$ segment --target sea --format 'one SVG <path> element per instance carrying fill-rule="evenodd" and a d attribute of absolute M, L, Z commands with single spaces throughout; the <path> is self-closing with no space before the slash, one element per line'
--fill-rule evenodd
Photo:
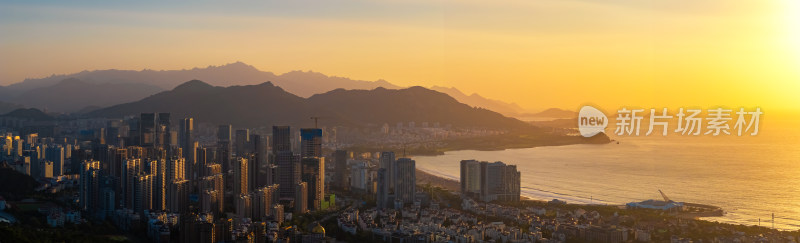
<path fill-rule="evenodd" d="M 783 230 L 800 230 L 800 131 L 799 122 L 774 120 L 770 122 L 762 121 L 758 135 L 743 135 L 693 136 L 670 132 L 665 136 L 653 134 L 644 137 L 645 128 L 639 136 L 610 136 L 614 141 L 608 144 L 594 145 L 585 144 L 560 146 L 550 146 L 494 151 L 479 151 L 471 150 L 453 151 L 437 156 L 414 156 L 417 168 L 436 175 L 459 180 L 460 160 L 500 161 L 516 165 L 521 174 L 522 195 L 533 199 L 549 201 L 555 199 L 577 204 L 594 204 L 619 205 L 651 199 L 662 200 L 660 189 L 673 201 L 696 203 L 718 206 L 725 211 L 724 216 L 701 218 L 705 220 L 729 223 L 773 227 Z"/>

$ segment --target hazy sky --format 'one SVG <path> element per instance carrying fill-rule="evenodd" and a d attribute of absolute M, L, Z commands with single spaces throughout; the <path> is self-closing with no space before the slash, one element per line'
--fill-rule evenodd
<path fill-rule="evenodd" d="M 746 0 L 595 0 L 451 1 L 414 0 L 394 1 L 326 1 L 69 1 L 4 1 L 0 2 L 0 83 L 8 85 L 25 79 L 96 69 L 182 69 L 242 61 L 265 71 L 280 73 L 296 70 L 312 70 L 332 75 L 368 80 L 384 79 L 400 85 L 454 86 L 468 93 L 477 92 L 487 97 L 516 102 L 527 108 L 560 107 L 574 109 L 586 103 L 613 108 L 624 106 L 659 107 L 760 106 L 766 109 L 798 109 L 800 85 L 800 4 L 795 0 L 758 1 Z"/>

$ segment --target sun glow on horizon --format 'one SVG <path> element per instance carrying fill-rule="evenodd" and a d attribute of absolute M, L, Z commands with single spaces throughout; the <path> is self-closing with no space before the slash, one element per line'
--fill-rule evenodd
<path fill-rule="evenodd" d="M 791 52 L 792 52 L 795 63 L 793 64 L 796 66 L 800 65 L 800 1 L 784 0 L 785 10 L 782 18 L 786 20 L 783 23 L 784 30 L 787 32 L 788 36 L 786 45 L 789 47 Z"/>
<path fill-rule="evenodd" d="M 196 3 L 100 3 L 80 2 L 76 4 L 8 2 L 0 3 L 0 32 L 9 34 L 0 36 L 0 82 L 7 85 L 25 78 L 100 69 L 182 69 L 242 61 L 264 71 L 282 73 L 294 70 L 312 70 L 326 74 L 364 80 L 383 79 L 402 86 L 453 86 L 466 93 L 517 103 L 526 108 L 537 110 L 553 107 L 573 109 L 589 101 L 605 107 L 637 105 L 646 107 L 715 106 L 761 106 L 775 110 L 798 110 L 800 83 L 800 2 L 792 0 L 778 2 L 754 2 L 745 0 L 649 1 L 614 0 L 601 2 L 566 0 L 480 2 L 476 1 L 388 1 L 370 2 L 344 1 L 318 3 L 267 1 L 240 5 L 201 1 Z"/>

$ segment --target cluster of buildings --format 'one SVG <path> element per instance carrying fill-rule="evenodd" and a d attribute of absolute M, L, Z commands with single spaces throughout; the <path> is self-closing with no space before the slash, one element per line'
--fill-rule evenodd
<path fill-rule="evenodd" d="M 515 165 L 507 165 L 503 162 L 499 162 L 490 163 L 485 161 L 467 160 L 460 161 L 460 177 L 461 191 L 462 195 L 479 199 L 485 202 L 496 201 L 507 201 L 512 202 L 519 201 L 521 195 L 520 184 L 521 186 L 520 174 Z"/>
<path fill-rule="evenodd" d="M 642 218 L 632 215 L 603 215 L 596 211 L 589 211 L 579 207 L 563 208 L 559 203 L 548 206 L 509 206 L 463 197 L 460 207 L 442 207 L 442 203 L 432 200 L 429 204 L 419 203 L 400 209 L 387 208 L 383 209 L 373 208 L 349 209 L 341 213 L 336 220 L 341 231 L 351 234 L 365 233 L 370 241 L 395 242 L 444 242 L 467 243 L 494 242 L 598 242 L 602 243 L 635 242 L 699 242 L 686 235 L 701 232 L 716 235 L 710 238 L 710 242 L 797 242 L 800 238 L 784 233 L 774 231 L 767 234 L 754 235 L 739 231 L 732 227 L 717 225 L 699 225 L 696 220 L 675 218 L 657 220 Z"/>
<path fill-rule="evenodd" d="M 446 147 L 447 143 L 442 141 L 452 139 L 459 139 L 499 135 L 509 132 L 507 130 L 499 129 L 475 128 L 455 127 L 449 124 L 441 124 L 438 122 L 418 122 L 410 121 L 408 122 L 399 122 L 395 124 L 383 123 L 385 124 L 369 124 L 363 128 L 356 128 L 336 127 L 334 134 L 329 141 L 334 141 L 342 146 L 349 146 L 354 145 L 363 146 L 371 148 L 379 148 L 386 150 L 400 151 L 404 149 L 419 151 L 426 151 Z"/>
<path fill-rule="evenodd" d="M 602 215 L 598 212 L 560 205 L 548 207 L 520 207 L 521 175 L 516 166 L 500 162 L 466 160 L 460 161 L 460 205 L 449 205 L 442 197 L 417 187 L 416 162 L 412 159 L 399 157 L 393 152 L 366 153 L 359 156 L 345 150 L 323 151 L 326 132 L 319 128 L 292 129 L 288 126 L 272 126 L 269 132 L 253 133 L 248 129 L 235 129 L 230 125 L 214 125 L 211 136 L 199 137 L 193 118 L 173 119 L 169 113 L 144 113 L 118 120 L 73 121 L 63 127 L 56 123 L 26 123 L 16 120 L 0 120 L 1 161 L 8 167 L 50 185 L 50 189 L 73 188 L 77 192 L 71 202 L 75 207 L 64 207 L 47 204 L 38 209 L 51 227 L 82 223 L 88 220 L 112 222 L 120 230 L 133 233 L 150 242 L 335 242 L 317 220 L 310 225 L 291 225 L 292 219 L 320 212 L 327 218 L 334 217 L 339 232 L 356 235 L 366 232 L 371 241 L 395 242 L 648 242 L 667 238 L 671 242 L 692 242 L 689 238 L 676 236 L 681 232 L 720 232 L 729 236 L 715 238 L 720 241 L 794 241 L 781 234 L 753 236 L 722 227 L 700 226 L 689 220 L 674 219 L 651 222 L 624 215 Z M 374 199 L 375 207 L 360 203 L 339 206 L 333 191 L 362 198 Z M 423 129 L 439 132 L 440 126 L 422 124 Z M 410 134 L 416 124 L 396 128 Z M 6 207 L 6 201 L 0 198 L 0 210 Z M 22 200 L 15 204 L 35 203 Z"/>
<path fill-rule="evenodd" d="M 68 174 L 76 168 L 68 168 L 66 158 L 70 158 L 74 146 L 57 140 L 50 137 L 44 138 L 39 138 L 38 134 L 34 133 L 21 136 L 18 134 L 6 133 L 0 137 L 0 141 L 3 141 L 2 148 L 2 153 L 0 153 L 0 160 L 9 162 L 9 166 L 22 173 L 39 178 L 56 178 Z"/>
<path fill-rule="evenodd" d="M 202 145 L 196 137 L 194 120 L 189 118 L 173 119 L 169 113 L 143 113 L 120 120 L 90 121 L 73 121 L 63 129 L 48 130 L 49 137 L 40 137 L 35 128 L 29 128 L 24 131 L 16 130 L 17 125 L 3 127 L 7 131 L 0 139 L 3 143 L 0 158 L 7 166 L 41 181 L 67 176 L 77 184 L 78 192 L 73 200 L 85 217 L 94 220 L 109 220 L 124 230 L 138 230 L 148 228 L 150 240 L 163 239 L 168 236 L 173 240 L 178 239 L 177 232 L 189 232 L 184 224 L 197 224 L 201 221 L 220 226 L 227 222 L 233 226 L 217 227 L 212 238 L 202 237 L 202 242 L 216 242 L 250 237 L 250 233 L 260 237 L 259 225 L 279 225 L 293 215 L 336 207 L 335 196 L 326 190 L 325 163 L 322 147 L 322 128 L 299 128 L 300 144 L 293 146 L 293 130 L 288 126 L 273 126 L 271 135 L 251 134 L 248 129 L 234 130 L 231 125 L 219 125 L 216 130 L 216 140 L 209 144 L 206 140 Z M 50 213 L 58 223 L 65 213 Z M 348 176 L 340 171 L 336 176 Z M 289 239 L 279 235 L 277 239 Z M 236 234 L 227 231 L 244 233 Z"/>
<path fill-rule="evenodd" d="M 541 232 L 526 232 L 518 227 L 500 222 L 488 222 L 472 212 L 459 210 L 454 208 L 440 208 L 441 202 L 433 195 L 426 192 L 417 192 L 414 183 L 404 185 L 413 175 L 409 170 L 414 170 L 414 161 L 409 159 L 395 159 L 392 152 L 380 153 L 376 179 L 376 208 L 350 208 L 339 215 L 337 221 L 340 230 L 354 235 L 359 231 L 368 233 L 372 239 L 388 242 L 532 242 L 542 239 Z M 484 202 L 496 201 L 515 202 L 520 200 L 520 174 L 515 165 L 507 165 L 501 162 L 490 163 L 472 160 L 461 161 L 461 183 L 463 200 L 475 203 L 474 198 Z M 364 167 L 359 162 L 353 169 Z"/>
<path fill-rule="evenodd" d="M 409 158 L 397 158 L 395 152 L 387 151 L 373 154 L 369 153 L 362 154 L 359 159 L 348 159 L 359 156 L 348 155 L 347 151 L 343 150 L 336 150 L 333 155 L 337 162 L 334 168 L 335 175 L 334 178 L 342 178 L 334 180 L 333 185 L 340 189 L 358 194 L 371 195 L 376 199 L 378 207 L 402 207 L 413 203 L 418 200 L 419 193 L 416 186 L 416 162 Z"/>
<path fill-rule="evenodd" d="M 35 130 L 11 131 L 3 136 L 2 160 L 17 170 L 40 180 L 67 178 L 76 184 L 78 193 L 74 200 L 78 210 L 69 211 L 70 219 L 83 216 L 93 220 L 108 220 L 124 231 L 145 232 L 149 240 L 159 242 L 211 242 L 262 239 L 278 242 L 300 237 L 307 233 L 295 227 L 286 228 L 285 222 L 295 215 L 337 207 L 336 199 L 327 186 L 359 194 L 372 195 L 376 202 L 376 212 L 404 212 L 400 215 L 428 215 L 432 212 L 420 210 L 419 204 L 429 204 L 427 196 L 417 190 L 415 160 L 398 157 L 391 151 L 381 152 L 372 159 L 352 159 L 353 155 L 344 150 L 337 150 L 327 156 L 322 153 L 323 130 L 318 128 L 304 128 L 293 131 L 290 126 L 273 126 L 270 135 L 253 134 L 247 129 L 235 129 L 230 125 L 217 125 L 214 139 L 198 138 L 193 118 L 173 120 L 170 113 L 143 113 L 118 120 L 72 122 L 47 137 L 39 137 Z M 519 199 L 519 172 L 515 174 L 496 163 L 481 166 L 479 161 L 477 168 L 489 172 L 481 178 L 464 178 L 484 183 L 477 187 L 475 195 L 489 201 Z M 48 217 L 59 223 L 66 213 L 53 212 Z M 326 156 L 334 162 L 326 165 Z M 299 135 L 299 139 L 293 139 L 293 134 Z M 431 129 L 438 129 L 435 123 Z"/>
<path fill-rule="evenodd" d="M 540 233 L 523 232 L 519 227 L 511 226 L 501 222 L 485 222 L 479 217 L 453 208 L 439 209 L 435 202 L 423 209 L 419 204 L 398 210 L 394 209 L 381 209 L 349 210 L 341 214 L 336 221 L 343 231 L 353 234 L 358 230 L 366 232 L 370 235 L 371 239 L 387 242 L 494 242 L 533 242 L 542 238 Z"/>

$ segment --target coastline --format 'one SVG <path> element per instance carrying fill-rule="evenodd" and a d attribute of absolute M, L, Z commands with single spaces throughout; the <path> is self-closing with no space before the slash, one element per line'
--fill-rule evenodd
<path fill-rule="evenodd" d="M 439 187 L 452 193 L 458 194 L 460 191 L 460 182 L 453 179 L 440 176 L 418 169 L 416 169 L 417 177 L 417 184 L 429 184 L 434 187 Z M 713 224 L 725 225 L 742 230 L 747 229 L 757 229 L 782 232 L 791 232 L 794 230 L 770 229 L 769 227 L 725 222 L 721 222 L 709 219 L 717 216 L 708 216 L 692 215 L 678 214 L 676 215 L 661 215 L 665 217 L 672 217 L 687 220 L 695 220 Z M 573 209 L 576 207 L 593 207 L 620 208 L 625 206 L 623 205 L 610 205 L 581 203 L 569 203 L 567 204 L 562 204 L 567 208 Z M 557 204 L 550 204 L 548 200 L 535 199 L 527 196 L 521 195 L 520 198 L 520 204 L 525 205 L 532 203 L 535 205 L 546 205 L 557 206 Z"/>
<path fill-rule="evenodd" d="M 435 175 L 431 173 L 418 169 L 416 169 L 417 184 L 429 184 L 435 187 L 439 187 L 456 193 L 460 191 L 460 182 L 453 179 Z M 526 201 L 530 201 L 545 202 L 545 201 L 532 198 L 527 196 L 521 195 L 519 200 Z"/>
<path fill-rule="evenodd" d="M 433 147 L 429 146 L 417 146 L 410 144 L 406 147 L 378 146 L 354 146 L 346 149 L 356 152 L 389 151 L 395 151 L 402 150 L 407 154 L 413 156 L 428 156 L 443 155 L 447 152 L 465 150 L 488 151 L 499 151 L 509 149 L 518 149 L 551 146 L 559 146 L 581 144 L 607 144 L 613 142 L 606 134 L 602 133 L 588 138 L 580 136 L 564 135 L 559 135 L 527 131 L 518 132 L 514 131 L 505 133 L 506 134 L 468 138 L 441 140 L 442 145 Z"/>
<path fill-rule="evenodd" d="M 416 178 L 417 184 L 429 184 L 432 186 L 437 186 L 450 191 L 456 192 L 460 191 L 460 182 L 456 180 L 435 175 L 416 168 Z"/>
<path fill-rule="evenodd" d="M 418 169 L 416 169 L 416 178 L 417 184 L 422 184 L 420 185 L 429 184 L 435 187 L 439 187 L 452 192 L 458 193 L 460 190 L 460 182 L 453 179 L 440 176 Z M 520 199 L 522 201 L 526 201 L 545 202 L 547 201 L 536 199 L 521 194 Z"/>
<path fill-rule="evenodd" d="M 434 174 L 417 168 L 416 170 L 417 184 L 422 185 L 428 184 L 434 187 L 438 187 L 455 194 L 460 193 L 460 182 L 454 179 Z M 713 220 L 717 215 L 712 216 L 698 215 L 677 214 L 669 216 L 688 220 L 696 220 L 711 223 L 719 224 L 739 228 L 756 228 L 781 231 L 792 231 L 794 230 L 773 229 L 763 226 L 758 226 L 738 223 L 722 222 Z M 587 206 L 590 207 L 610 207 L 617 208 L 624 207 L 624 205 L 590 204 L 592 203 L 571 202 L 563 205 L 569 205 L 568 208 Z M 540 205 L 545 204 L 549 204 L 549 200 L 544 200 L 530 197 L 524 195 L 520 195 L 520 202 L 524 204 L 527 203 L 532 203 Z"/>

